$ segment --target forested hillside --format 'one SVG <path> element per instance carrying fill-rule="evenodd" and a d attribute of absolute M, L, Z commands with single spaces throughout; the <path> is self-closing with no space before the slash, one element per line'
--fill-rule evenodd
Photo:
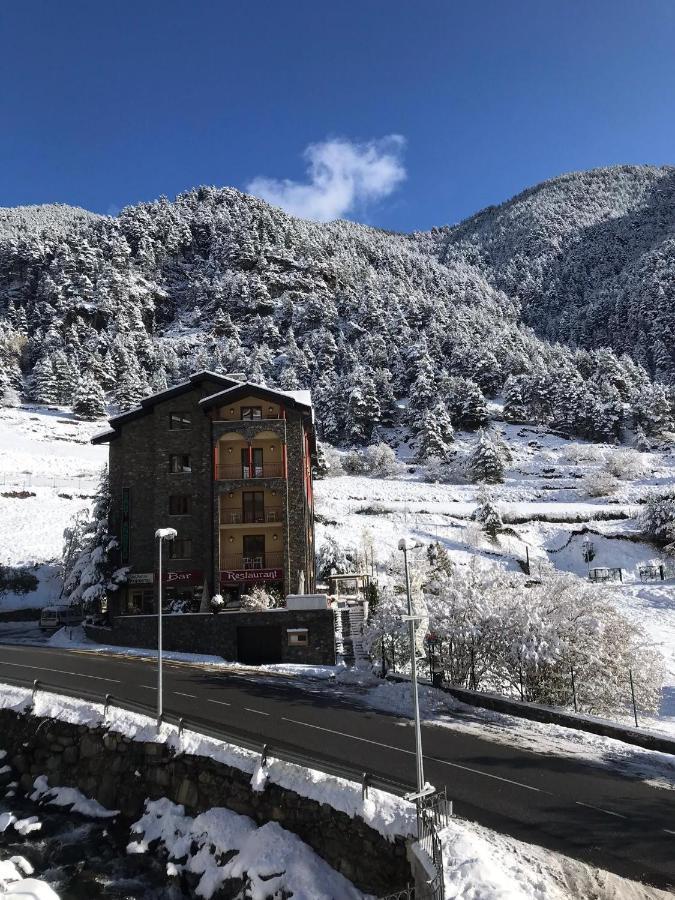
<path fill-rule="evenodd" d="M 176 198 L 127 208 L 113 219 L 59 206 L 0 210 L 0 390 L 7 404 L 21 395 L 39 402 L 72 404 L 83 417 L 102 413 L 104 401 L 120 409 L 200 368 L 244 372 L 253 379 L 288 388 L 312 387 L 324 438 L 335 443 L 368 443 L 378 429 L 406 424 L 426 447 L 451 440 L 453 426 L 475 428 L 487 421 L 486 398 L 503 394 L 507 419 L 541 421 L 588 438 L 615 440 L 637 425 L 649 434 L 671 427 L 675 363 L 672 236 L 675 207 L 672 169 L 622 167 L 556 178 L 458 226 L 405 237 L 342 221 L 323 225 L 297 219 L 233 189 L 198 188 Z"/>

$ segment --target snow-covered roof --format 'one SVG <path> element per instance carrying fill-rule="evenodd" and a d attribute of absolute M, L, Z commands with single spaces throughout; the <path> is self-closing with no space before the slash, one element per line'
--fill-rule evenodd
<path fill-rule="evenodd" d="M 285 394 L 303 405 L 310 407 L 312 406 L 312 402 L 311 391 L 307 390 L 297 390 L 285 391 L 279 390 L 278 393 Z"/>
<path fill-rule="evenodd" d="M 202 406 L 206 407 L 213 406 L 222 401 L 228 401 L 239 396 L 244 396 L 248 393 L 261 396 L 272 400 L 286 398 L 290 400 L 292 405 L 301 407 L 309 412 L 312 412 L 312 403 L 311 394 L 309 390 L 286 391 L 249 382 L 241 382 L 206 397 L 199 401 Z"/>

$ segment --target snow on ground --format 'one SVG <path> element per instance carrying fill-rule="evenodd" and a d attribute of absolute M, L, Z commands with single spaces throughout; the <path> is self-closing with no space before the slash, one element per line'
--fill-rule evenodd
<path fill-rule="evenodd" d="M 24 597 L 7 596 L 0 600 L 0 610 L 46 605 L 58 597 L 60 587 L 55 569 L 49 564 L 61 556 L 63 531 L 77 511 L 89 507 L 97 485 L 100 471 L 107 458 L 106 447 L 93 447 L 89 442 L 91 436 L 102 429 L 102 423 L 87 423 L 79 421 L 65 410 L 40 407 L 0 408 L 0 564 L 40 566 L 34 573 L 40 578 L 39 590 Z"/>
<path fill-rule="evenodd" d="M 245 873 L 251 881 L 251 900 L 260 900 L 286 892 L 299 900 L 332 900 L 336 897 L 346 900 L 357 900 L 365 896 L 340 874 L 334 870 L 298 837 L 272 821 L 259 827 L 249 818 L 224 808 L 213 808 L 193 818 L 186 814 L 183 806 L 163 798 L 156 801 L 146 801 L 146 812 L 131 830 L 138 837 L 128 845 L 127 853 L 146 853 L 153 841 L 160 840 L 168 853 L 167 874 L 176 875 L 185 870 L 201 876 L 195 891 L 208 900 L 226 879 L 242 877 Z M 228 859 L 229 851 L 237 853 Z"/>
<path fill-rule="evenodd" d="M 145 853 L 154 839 L 160 839 L 168 852 L 167 875 L 178 874 L 182 867 L 200 876 L 199 893 L 208 899 L 225 879 L 248 873 L 252 881 L 252 900 L 262 900 L 273 891 L 289 890 L 300 900 L 361 898 L 362 894 L 294 835 L 273 822 L 257 827 L 250 819 L 223 808 L 214 808 L 194 817 L 187 816 L 183 807 L 164 798 L 146 802 L 145 813 L 132 829 L 136 837 L 128 846 L 129 853 Z M 447 900 L 568 900 L 573 897 L 601 900 L 661 900 L 669 895 L 551 852 L 498 834 L 474 823 L 454 818 L 442 835 Z M 387 837 L 414 835 L 416 826 L 414 807 L 404 800 L 372 789 L 364 801 L 359 785 L 274 760 L 261 769 L 258 755 L 187 731 L 180 737 L 174 727 L 165 724 L 158 735 L 152 719 L 112 709 L 106 721 L 108 727 L 137 740 L 170 741 L 177 751 L 202 755 L 225 762 L 251 774 L 254 789 L 262 790 L 267 779 L 354 816 L 358 815 Z M 32 874 L 32 866 L 19 856 L 0 863 L 0 898 L 34 897 L 38 900 L 58 900 L 57 895 L 43 883 L 23 878 Z M 89 725 L 102 722 L 102 707 L 37 692 L 35 712 Z M 70 788 L 48 787 L 45 776 L 36 778 L 34 797 L 47 802 L 84 804 L 79 810 L 86 815 L 114 815 Z M 31 702 L 29 690 L 2 686 L 0 706 L 22 710 Z M 222 864 L 222 854 L 234 848 L 239 853 Z"/>
<path fill-rule="evenodd" d="M 78 789 L 70 787 L 58 787 L 50 788 L 46 776 L 39 776 L 34 783 L 34 791 L 31 795 L 30 799 L 43 805 L 68 806 L 72 811 L 91 818 L 112 818 L 119 814 L 119 810 L 109 810 L 105 808 L 95 800 L 85 797 Z"/>

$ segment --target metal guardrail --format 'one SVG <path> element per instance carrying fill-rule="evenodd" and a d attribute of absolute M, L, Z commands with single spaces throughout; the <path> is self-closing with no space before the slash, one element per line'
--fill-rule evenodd
<path fill-rule="evenodd" d="M 280 741 L 272 744 L 245 730 L 235 729 L 192 716 L 188 717 L 164 711 L 162 722 L 176 726 L 180 733 L 187 729 L 216 740 L 220 740 L 259 755 L 264 765 L 269 757 L 305 768 L 315 769 L 325 774 L 360 784 L 363 797 L 367 796 L 369 787 L 402 797 L 413 789 L 412 782 L 404 783 L 348 766 L 336 759 L 316 757 Z M 147 704 L 108 694 L 102 695 L 85 689 L 77 690 L 41 680 L 24 679 L 2 673 L 0 683 L 32 689 L 34 700 L 37 690 L 104 705 L 104 725 L 109 707 L 114 706 L 123 710 L 143 715 L 156 722 L 155 708 Z"/>

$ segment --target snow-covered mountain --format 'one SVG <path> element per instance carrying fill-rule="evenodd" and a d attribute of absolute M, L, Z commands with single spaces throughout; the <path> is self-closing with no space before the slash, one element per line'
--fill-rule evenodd
<path fill-rule="evenodd" d="M 660 389 L 654 397 L 649 378 L 671 384 L 674 374 L 672 240 L 675 211 L 672 168 L 622 167 L 562 176 L 455 226 L 411 235 L 394 234 L 343 221 L 320 225 L 299 219 L 232 189 L 199 188 L 176 197 L 127 208 L 114 218 L 58 206 L 0 210 L 0 391 L 16 390 L 39 402 L 70 403 L 79 389 L 84 409 L 101 406 L 99 385 L 120 408 L 130 405 L 150 389 L 160 388 L 199 368 L 234 371 L 287 388 L 312 387 L 324 436 L 334 442 L 370 442 L 374 430 L 396 424 L 433 428 L 445 409 L 456 427 L 480 423 L 483 399 L 506 391 L 506 417 L 547 422 L 581 436 L 616 440 L 625 425 L 639 424 L 649 433 L 671 425 L 672 399 Z"/>

